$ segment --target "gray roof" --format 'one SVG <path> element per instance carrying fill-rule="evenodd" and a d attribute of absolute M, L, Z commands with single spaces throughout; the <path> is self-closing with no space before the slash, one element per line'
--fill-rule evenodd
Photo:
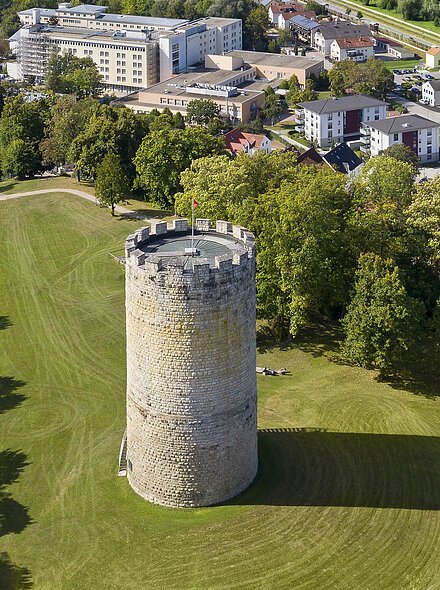
<path fill-rule="evenodd" d="M 338 21 L 334 23 L 326 22 L 319 22 L 319 31 L 325 39 L 335 39 L 347 37 L 372 36 L 371 31 L 367 25 L 363 24 L 354 24 L 348 21 Z"/>
<path fill-rule="evenodd" d="M 108 10 L 106 6 L 98 5 L 83 4 L 68 8 L 59 8 L 59 10 L 63 12 L 74 13 L 91 14 L 98 13 Z"/>
<path fill-rule="evenodd" d="M 298 103 L 298 106 L 315 113 L 320 114 L 332 113 L 342 111 L 361 109 L 370 107 L 386 105 L 386 103 L 373 97 L 361 94 L 362 95 L 351 95 L 338 98 L 334 98 Z"/>
<path fill-rule="evenodd" d="M 40 14 L 42 16 L 50 16 L 48 17 L 55 15 L 57 9 L 39 8 Z M 20 15 L 33 15 L 33 10 L 35 9 L 32 8 L 24 10 L 18 12 L 17 14 Z"/>
<path fill-rule="evenodd" d="M 302 15 L 297 14 L 288 21 L 299 26 L 305 29 L 313 30 L 314 29 L 319 27 L 320 26 L 318 22 L 312 20 Z"/>
<path fill-rule="evenodd" d="M 133 24 L 144 25 L 145 27 L 152 26 L 156 26 L 173 27 L 188 23 L 188 21 L 183 19 L 175 19 L 152 17 L 131 15 L 111 14 L 102 14 L 95 20 L 106 22 L 119 22 L 127 24 Z"/>
<path fill-rule="evenodd" d="M 251 64 L 277 67 L 296 68 L 306 68 L 311 67 L 323 62 L 324 60 L 323 56 L 290 56 L 283 54 L 277 54 L 265 52 L 238 50 L 233 50 L 226 53 L 227 56 L 238 57 L 242 58 L 247 63 Z"/>
<path fill-rule="evenodd" d="M 436 79 L 432 80 L 429 80 L 424 83 L 427 84 L 431 85 L 432 89 L 435 91 L 440 91 L 440 80 Z"/>
<path fill-rule="evenodd" d="M 429 120 L 418 115 L 403 115 L 401 116 L 391 117 L 384 120 L 372 121 L 365 124 L 373 129 L 376 129 L 386 134 L 414 131 L 439 127 L 439 123 Z"/>

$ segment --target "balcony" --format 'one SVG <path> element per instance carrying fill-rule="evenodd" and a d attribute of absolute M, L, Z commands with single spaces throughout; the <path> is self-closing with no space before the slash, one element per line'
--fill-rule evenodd
<path fill-rule="evenodd" d="M 363 124 L 362 124 L 360 128 L 360 134 L 366 137 L 367 136 L 369 137 L 371 134 L 371 129 L 367 126 Z"/>
<path fill-rule="evenodd" d="M 305 115 L 304 110 L 302 109 L 297 109 L 295 113 L 296 117 L 297 122 L 304 121 Z"/>

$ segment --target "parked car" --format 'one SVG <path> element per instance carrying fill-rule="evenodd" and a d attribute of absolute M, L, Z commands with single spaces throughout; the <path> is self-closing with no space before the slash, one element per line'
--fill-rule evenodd
<path fill-rule="evenodd" d="M 425 79 L 430 80 L 435 78 L 433 76 L 429 74 L 425 74 Z"/>
<path fill-rule="evenodd" d="M 427 105 L 429 104 L 428 100 L 424 99 L 420 99 L 418 102 L 421 104 Z"/>

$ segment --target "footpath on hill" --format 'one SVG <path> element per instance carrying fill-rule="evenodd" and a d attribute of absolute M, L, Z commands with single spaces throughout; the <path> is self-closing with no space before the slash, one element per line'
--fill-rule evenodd
<path fill-rule="evenodd" d="M 77 189 L 61 188 L 50 188 L 10 194 L 0 194 L 0 201 L 3 201 L 11 199 L 15 199 L 21 197 L 46 194 L 49 193 L 69 193 L 78 196 L 94 203 L 98 203 L 96 197 L 86 192 Z M 119 205 L 115 205 L 115 212 L 119 214 L 124 215 L 130 218 L 142 220 L 152 224 L 158 223 L 158 219 L 156 218 L 146 216 L 140 213 Z"/>

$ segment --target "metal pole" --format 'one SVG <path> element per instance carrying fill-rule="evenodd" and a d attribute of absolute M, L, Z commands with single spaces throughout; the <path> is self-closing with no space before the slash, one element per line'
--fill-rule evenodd
<path fill-rule="evenodd" d="M 192 220 L 191 229 L 192 227 L 191 236 L 191 248 L 192 252 L 191 255 L 194 256 L 194 198 L 192 198 Z"/>

